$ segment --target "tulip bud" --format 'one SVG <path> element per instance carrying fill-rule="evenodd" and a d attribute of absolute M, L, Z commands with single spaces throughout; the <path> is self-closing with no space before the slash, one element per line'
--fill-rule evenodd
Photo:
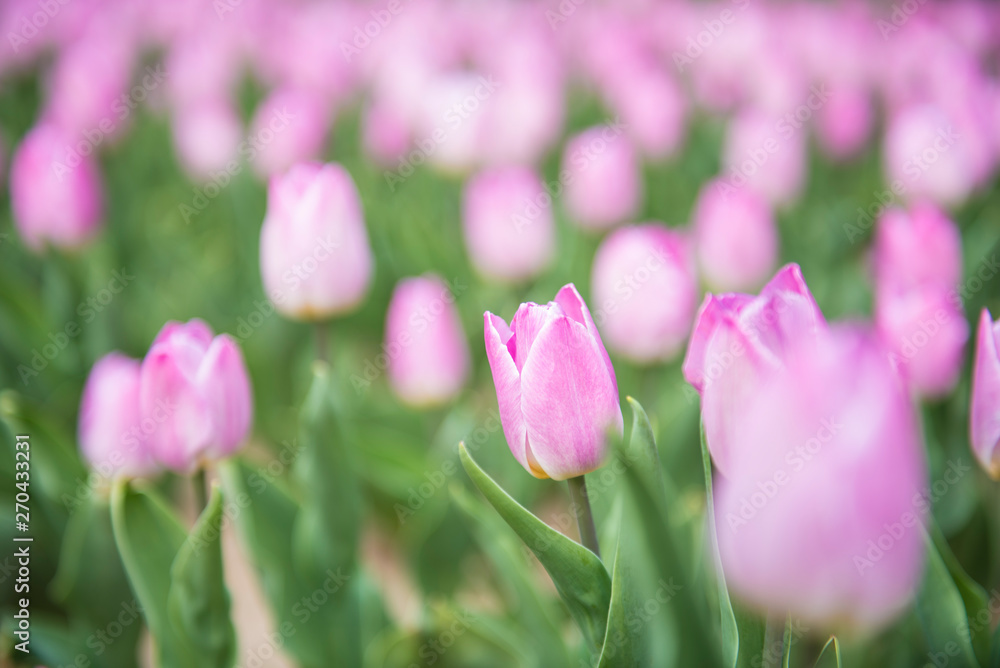
<path fill-rule="evenodd" d="M 390 166 L 401 160 L 411 145 L 411 130 L 407 121 L 393 106 L 385 103 L 375 102 L 365 109 L 362 116 L 362 141 L 366 154 L 382 166 Z"/>
<path fill-rule="evenodd" d="M 738 189 L 748 188 L 762 195 L 770 203 L 775 206 L 787 203 L 796 198 L 800 191 L 806 174 L 806 130 L 796 128 L 785 117 L 757 110 L 748 110 L 740 113 L 731 120 L 725 140 L 723 161 L 726 167 L 727 181 Z"/>
<path fill-rule="evenodd" d="M 439 405 L 446 402 L 459 393 L 469 373 L 470 357 L 466 337 L 454 304 L 456 297 L 442 280 L 435 276 L 428 276 L 406 279 L 398 283 L 392 295 L 387 315 L 385 349 L 388 360 L 388 378 L 394 390 L 406 403 L 417 406 Z"/>
<path fill-rule="evenodd" d="M 146 441 L 148 436 L 143 429 L 139 406 L 140 362 L 118 353 L 110 353 L 93 366 L 85 386 L 81 402 L 78 433 L 81 451 L 88 464 L 102 476 L 107 477 L 117 474 L 132 476 L 146 475 L 155 471 L 156 466 Z"/>
<path fill-rule="evenodd" d="M 913 106 L 899 111 L 890 118 L 884 141 L 884 161 L 888 181 L 901 184 L 902 191 L 918 198 L 926 198 L 941 204 L 958 204 L 966 198 L 975 184 L 975 170 L 969 157 L 970 151 L 967 144 L 978 140 L 955 129 L 953 121 L 936 106 Z"/>
<path fill-rule="evenodd" d="M 624 432 L 615 373 L 588 308 L 574 286 L 570 284 L 561 289 L 553 302 L 543 305 L 527 303 L 521 305 L 508 327 L 503 319 L 488 312 L 484 314 L 484 331 L 487 355 L 496 388 L 502 427 L 509 446 L 517 461 L 535 477 L 562 480 L 583 475 L 600 467 L 604 460 L 609 432 Z"/>
<path fill-rule="evenodd" d="M 756 297 L 742 294 L 708 295 L 699 310 L 682 369 L 685 378 L 701 395 L 703 420 L 707 444 L 717 468 L 726 476 L 732 471 L 733 448 L 738 447 L 738 437 L 741 427 L 734 417 L 737 408 L 757 391 L 764 377 L 782 365 L 788 348 L 799 339 L 812 340 L 825 326 L 825 321 L 806 284 L 798 265 L 790 264 L 780 270 Z"/>
<path fill-rule="evenodd" d="M 890 291 L 905 290 L 929 283 L 942 288 L 953 288 L 959 284 L 961 278 L 962 260 L 960 234 L 955 224 L 933 205 L 922 204 L 910 208 L 909 213 L 897 208 L 887 210 L 877 221 L 875 245 L 875 276 L 877 291 L 886 290 Z"/>
<path fill-rule="evenodd" d="M 224 100 L 207 100 L 190 104 L 178 110 L 173 117 L 173 135 L 177 153 L 182 165 L 194 178 L 206 181 L 222 173 L 227 183 L 231 176 L 226 172 L 228 163 L 235 161 L 243 133 L 241 121 L 230 103 Z"/>
<path fill-rule="evenodd" d="M 763 609 L 784 611 L 806 623 L 837 632 L 839 626 L 869 631 L 883 625 L 905 608 L 921 578 L 924 547 L 921 515 L 927 507 L 920 490 L 927 479 L 915 407 L 895 380 L 876 337 L 852 327 L 830 329 L 816 338 L 791 341 L 783 367 L 753 385 L 753 392 L 733 407 L 734 439 L 730 472 L 716 481 L 715 491 L 718 544 L 727 583 L 740 596 Z"/>
<path fill-rule="evenodd" d="M 654 223 L 615 230 L 600 246 L 595 256 L 592 273 L 592 294 L 598 309 L 594 318 L 606 336 L 610 348 L 639 363 L 670 359 L 675 356 L 689 333 L 697 304 L 698 288 L 690 244 L 682 234 Z"/>
<path fill-rule="evenodd" d="M 816 125 L 818 138 L 825 152 L 834 158 L 842 160 L 855 155 L 863 149 L 874 125 L 874 105 L 868 91 L 858 84 L 845 83 L 835 87 L 831 97 L 817 112 Z"/>
<path fill-rule="evenodd" d="M 485 276 L 503 280 L 516 281 L 530 278 L 541 272 L 548 264 L 554 252 L 555 232 L 551 206 L 551 197 L 546 193 L 540 177 L 528 167 L 508 167 L 484 171 L 471 179 L 466 186 L 463 203 L 463 226 L 467 248 L 474 266 Z"/>
<path fill-rule="evenodd" d="M 327 104 L 312 93 L 290 88 L 281 88 L 270 94 L 256 110 L 250 124 L 248 147 L 254 151 L 247 158 L 255 172 L 263 178 L 284 173 L 297 163 L 316 159 L 321 155 L 329 124 Z"/>
<path fill-rule="evenodd" d="M 880 290 L 876 302 L 876 323 L 885 343 L 890 350 L 889 360 L 893 368 L 905 379 L 916 393 L 926 397 L 939 397 L 950 392 L 957 382 L 964 358 L 964 348 L 968 335 L 968 326 L 959 304 L 954 300 L 952 290 L 929 285 L 898 292 Z"/>
<path fill-rule="evenodd" d="M 565 189 L 565 206 L 572 220 L 585 229 L 606 229 L 631 217 L 637 210 L 641 197 L 641 184 L 638 160 L 623 127 L 616 125 L 595 127 L 584 131 L 568 141 L 563 156 L 562 173 Z"/>
<path fill-rule="evenodd" d="M 144 434 L 150 425 L 149 442 L 157 460 L 166 467 L 179 471 L 191 471 L 204 460 L 221 458 L 236 451 L 247 436 L 252 421 L 252 399 L 249 379 L 241 351 L 228 335 L 213 336 L 212 330 L 203 321 L 195 319 L 186 323 L 168 322 L 161 330 L 142 363 L 139 398 Z"/>
<path fill-rule="evenodd" d="M 336 164 L 303 163 L 292 168 L 287 174 L 273 177 L 269 185 L 268 207 L 261 232 L 261 271 L 265 289 L 279 311 L 290 318 L 304 320 L 318 320 L 349 311 L 359 304 L 371 281 L 373 260 L 363 219 L 360 199 L 353 181 L 345 169 Z"/>
<path fill-rule="evenodd" d="M 60 248 L 74 248 L 83 245 L 97 233 L 103 213 L 103 205 L 98 167 L 90 156 L 74 152 L 74 138 L 53 124 L 40 124 L 27 134 L 13 156 L 10 178 L 11 197 L 15 223 L 27 246 L 35 251 L 41 251 L 47 241 Z"/>
<path fill-rule="evenodd" d="M 777 258 L 779 240 L 772 212 L 764 198 L 747 188 L 734 188 L 724 181 L 716 180 L 703 186 L 696 202 L 693 217 L 698 262 L 707 283 L 713 288 L 723 291 L 751 289 L 759 285 L 773 269 Z"/>
<path fill-rule="evenodd" d="M 984 469 L 995 479 L 1000 479 L 1000 406 L 1000 321 L 993 323 L 989 310 L 983 309 L 980 319 L 977 338 L 977 347 L 973 370 L 970 416 L 970 435 L 973 451 Z"/>

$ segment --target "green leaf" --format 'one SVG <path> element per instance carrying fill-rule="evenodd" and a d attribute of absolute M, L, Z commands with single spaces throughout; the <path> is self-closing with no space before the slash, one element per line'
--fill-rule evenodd
<path fill-rule="evenodd" d="M 183 637 L 177 634 L 167 615 L 171 569 L 178 552 L 186 539 L 184 528 L 164 503 L 149 490 L 131 488 L 127 481 L 121 481 L 113 488 L 111 510 L 115 539 L 130 582 L 141 607 L 148 626 L 156 642 L 160 667 L 165 668 L 183 668 L 200 665 L 196 654 Z"/>
<path fill-rule="evenodd" d="M 927 549 L 924 578 L 916 598 L 916 612 L 924 633 L 928 651 L 933 655 L 942 655 L 954 661 L 951 665 L 960 668 L 976 668 L 978 664 L 970 633 L 968 616 L 961 590 L 953 579 L 946 563 L 930 535 L 923 531 Z"/>
<path fill-rule="evenodd" d="M 235 633 L 230 616 L 230 599 L 224 583 L 221 543 L 222 513 L 223 506 L 221 491 L 213 484 L 211 498 L 174 560 L 171 572 L 171 585 L 168 595 L 168 609 L 170 618 L 178 635 L 186 639 L 198 655 L 201 665 L 211 668 L 225 668 L 235 663 L 236 647 Z"/>
<path fill-rule="evenodd" d="M 700 442 L 706 486 L 708 532 L 712 558 L 718 578 L 718 599 L 721 617 L 722 649 L 725 665 L 740 668 L 751 668 L 754 660 L 761 658 L 766 642 L 766 623 L 764 619 L 740 603 L 731 600 L 718 551 L 717 538 L 717 527 L 714 509 L 714 500 L 711 457 L 707 447 L 704 430 L 702 425 Z"/>
<path fill-rule="evenodd" d="M 783 653 L 782 668 L 790 668 L 790 661 L 791 649 L 793 644 L 791 615 L 787 616 L 783 634 Z"/>
<path fill-rule="evenodd" d="M 557 590 L 581 629 L 586 643 L 595 654 L 601 648 L 604 639 L 612 588 L 611 579 L 601 561 L 593 552 L 551 528 L 519 504 L 476 464 L 463 443 L 459 447 L 461 461 L 467 473 L 481 492 L 501 516 L 536 556 L 551 576 Z"/>
<path fill-rule="evenodd" d="M 814 668 L 842 668 L 842 662 L 840 652 L 840 647 L 839 642 L 836 636 L 831 636 L 823 648 L 818 659 L 814 665 Z"/>
<path fill-rule="evenodd" d="M 636 651 L 637 634 L 629 628 L 630 622 L 636 618 L 636 605 L 634 593 L 634 582 L 628 560 L 623 554 L 622 547 L 624 542 L 620 534 L 616 552 L 612 580 L 612 591 L 605 637 L 600 656 L 598 668 L 630 668 L 644 664 L 640 660 L 640 653 Z"/>

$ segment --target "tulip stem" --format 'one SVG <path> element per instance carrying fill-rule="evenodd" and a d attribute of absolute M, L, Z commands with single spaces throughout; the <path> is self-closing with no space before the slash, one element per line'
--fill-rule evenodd
<path fill-rule="evenodd" d="M 581 543 L 600 558 L 600 554 L 595 523 L 587 492 L 585 479 L 583 475 L 567 479 L 572 505 L 571 509 L 577 520 Z"/>
<path fill-rule="evenodd" d="M 327 323 L 326 321 L 320 321 L 315 324 L 317 350 L 316 354 L 318 360 L 325 362 L 329 362 L 328 351 L 328 336 L 329 338 Z"/>
<path fill-rule="evenodd" d="M 194 475 L 193 480 L 194 493 L 196 509 L 197 514 L 200 515 L 207 506 L 206 475 L 204 468 L 199 468 Z"/>

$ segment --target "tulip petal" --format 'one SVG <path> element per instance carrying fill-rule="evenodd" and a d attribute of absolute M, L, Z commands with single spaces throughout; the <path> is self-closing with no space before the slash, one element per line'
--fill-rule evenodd
<path fill-rule="evenodd" d="M 605 361 L 594 345 L 593 338 L 586 326 L 568 316 L 555 318 L 545 326 L 533 343 L 531 353 L 522 371 L 521 395 L 524 418 L 527 431 L 527 449 L 548 476 L 559 481 L 597 469 L 603 461 L 608 433 L 613 428 L 621 433 L 623 423 L 616 386 L 609 379 Z"/>
<path fill-rule="evenodd" d="M 237 449 L 249 431 L 252 413 L 252 399 L 250 384 L 242 354 L 238 346 L 229 336 L 221 335 L 214 339 L 199 369 L 196 382 L 211 411 L 212 421 L 215 438 L 211 446 L 211 455 L 215 457 L 225 456 Z"/>
<path fill-rule="evenodd" d="M 212 417 L 209 405 L 203 401 L 196 387 L 187 379 L 168 344 L 162 344 L 152 348 L 143 362 L 141 371 L 140 404 L 142 419 L 142 433 L 148 438 L 153 455 L 164 465 L 177 471 L 185 471 L 192 467 L 198 456 L 210 443 L 212 435 Z"/>
<path fill-rule="evenodd" d="M 527 449 L 526 427 L 522 411 L 521 380 L 511 352 L 507 346 L 507 341 L 513 338 L 511 331 L 503 319 L 486 311 L 484 315 L 484 337 L 488 361 L 490 365 L 496 389 L 501 421 L 505 437 L 513 455 L 522 466 L 537 477 L 546 477 L 533 469 L 529 460 Z"/>
<path fill-rule="evenodd" d="M 587 306 L 574 284 L 570 283 L 563 287 L 556 296 L 555 301 L 568 316 L 585 327 L 590 334 L 591 338 L 602 358 L 610 376 L 611 381 L 617 395 L 618 390 L 616 376 L 614 369 L 597 327 Z"/>
<path fill-rule="evenodd" d="M 530 302 L 521 305 L 511 321 L 510 329 L 513 335 L 505 342 L 519 374 L 523 368 L 537 335 L 550 320 L 560 315 L 549 308 Z"/>
<path fill-rule="evenodd" d="M 1000 477 L 1000 463 L 996 446 L 1000 445 L 1000 351 L 997 346 L 1000 335 L 1000 322 L 993 324 L 989 310 L 983 309 L 979 323 L 977 349 L 974 365 L 970 417 L 970 434 L 974 452 L 984 467 L 994 477 Z"/>

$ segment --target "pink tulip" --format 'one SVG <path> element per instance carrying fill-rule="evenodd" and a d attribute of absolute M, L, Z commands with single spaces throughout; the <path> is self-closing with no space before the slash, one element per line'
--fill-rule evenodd
<path fill-rule="evenodd" d="M 795 199 L 801 190 L 806 174 L 806 139 L 808 132 L 804 126 L 795 127 L 784 115 L 756 110 L 744 110 L 731 120 L 723 147 L 726 182 L 738 189 L 748 188 L 763 195 L 773 206 L 785 204 Z M 792 112 L 793 120 L 798 123 Z"/>
<path fill-rule="evenodd" d="M 160 331 L 142 363 L 139 396 L 143 427 L 150 425 L 149 441 L 156 458 L 163 465 L 176 471 L 191 471 L 205 460 L 217 459 L 231 454 L 239 448 L 248 434 L 252 418 L 252 400 L 250 384 L 242 354 L 237 344 L 227 335 L 214 336 L 211 327 L 195 318 L 187 323 L 168 322 Z"/>
<path fill-rule="evenodd" d="M 744 401 L 733 405 L 734 439 L 728 475 L 716 479 L 716 512 L 719 549 L 727 582 L 737 594 L 764 610 L 780 610 L 806 622 L 834 631 L 841 627 L 871 631 L 903 612 L 922 576 L 924 541 L 920 524 L 927 502 L 920 493 L 926 474 L 918 422 L 913 405 L 897 383 L 876 337 L 848 326 L 835 328 L 815 339 L 794 340 L 786 352 L 785 365 L 762 380 L 756 380 Z"/>
<path fill-rule="evenodd" d="M 901 292 L 879 291 L 876 303 L 876 324 L 890 353 L 889 359 L 892 366 L 909 384 L 914 391 L 923 397 L 940 397 L 951 391 L 957 383 L 964 357 L 964 349 L 968 334 L 968 325 L 951 289 L 928 285 Z"/>
<path fill-rule="evenodd" d="M 590 128 L 570 139 L 563 154 L 561 177 L 565 190 L 565 206 L 572 220 L 585 229 L 606 229 L 631 217 L 639 207 L 642 187 L 638 159 L 621 124 Z"/>
<path fill-rule="evenodd" d="M 298 162 L 318 159 L 322 153 L 330 122 L 328 104 L 313 93 L 291 88 L 280 88 L 269 95 L 256 110 L 250 124 L 247 159 L 255 172 L 262 178 L 284 173 Z"/>
<path fill-rule="evenodd" d="M 983 467 L 993 478 L 1000 479 L 1000 419 L 1000 321 L 993 323 L 989 310 L 983 309 L 979 323 L 976 353 L 973 370 L 970 416 L 970 437 L 973 451 Z"/>
<path fill-rule="evenodd" d="M 509 446 L 517 461 L 535 477 L 562 480 L 583 475 L 600 467 L 605 457 L 609 432 L 623 433 L 623 424 L 615 373 L 589 310 L 574 286 L 570 284 L 561 289 L 553 302 L 543 305 L 528 302 L 521 305 L 508 327 L 503 319 L 488 312 L 484 314 L 484 332 L 487 355 L 496 387 L 502 426 Z"/>
<path fill-rule="evenodd" d="M 943 288 L 955 288 L 961 280 L 962 262 L 960 231 L 940 210 L 929 204 L 920 204 L 910 208 L 909 212 L 894 208 L 886 211 L 877 222 L 875 244 L 875 275 L 877 290 L 899 291 L 917 287 L 928 283 Z"/>
<path fill-rule="evenodd" d="M 748 188 L 733 188 L 726 181 L 716 180 L 703 185 L 698 197 L 693 215 L 698 262 L 707 283 L 713 288 L 725 291 L 750 289 L 759 285 L 773 269 L 778 255 L 778 236 L 771 208 L 763 198 Z"/>
<path fill-rule="evenodd" d="M 699 310 L 682 369 L 685 378 L 701 395 L 703 420 L 707 444 L 717 468 L 726 476 L 733 471 L 734 450 L 739 447 L 739 433 L 742 427 L 734 418 L 738 408 L 756 392 L 766 376 L 774 370 L 782 367 L 788 349 L 799 340 L 814 341 L 818 332 L 825 329 L 825 321 L 806 284 L 798 265 L 790 264 L 780 270 L 756 297 L 744 294 L 708 295 Z"/>
<path fill-rule="evenodd" d="M 485 276 L 502 280 L 517 281 L 534 277 L 546 268 L 552 258 L 555 247 L 555 227 L 551 207 L 552 199 L 546 191 L 540 178 L 532 169 L 524 167 L 493 168 L 474 176 L 467 184 L 463 201 L 463 228 L 467 248 L 473 265 Z"/>
<path fill-rule="evenodd" d="M 683 93 L 676 81 L 661 70 L 645 66 L 623 76 L 620 72 L 612 81 L 606 94 L 612 107 L 620 116 L 628 129 L 628 133 L 645 154 L 654 159 L 662 159 L 671 154 L 679 147 L 684 135 L 684 123 L 687 110 Z"/>
<path fill-rule="evenodd" d="M 194 178 L 207 181 L 220 172 L 226 172 L 237 166 L 238 149 L 243 137 L 242 123 L 229 101 L 209 99 L 202 102 L 190 104 L 176 111 L 172 120 L 174 128 L 173 136 L 179 159 L 184 167 Z"/>
<path fill-rule="evenodd" d="M 874 123 L 875 109 L 869 93 L 861 85 L 845 83 L 834 87 L 831 97 L 817 112 L 816 123 L 818 138 L 825 152 L 834 158 L 842 160 L 855 155 L 863 150 L 871 132 Z"/>
<path fill-rule="evenodd" d="M 97 233 L 103 214 L 101 186 L 98 168 L 91 155 L 77 153 L 77 138 L 54 125 L 45 123 L 37 126 L 27 134 L 13 156 L 10 178 L 11 197 L 15 223 L 28 248 L 41 252 L 46 242 L 61 248 L 74 248 L 85 244 Z"/>
<path fill-rule="evenodd" d="M 697 304 L 698 288 L 690 243 L 683 234 L 653 223 L 616 230 L 600 246 L 595 257 L 592 272 L 592 293 L 597 309 L 595 318 L 611 348 L 632 360 L 641 363 L 671 359 L 677 354 L 690 331 Z"/>
<path fill-rule="evenodd" d="M 406 403 L 417 406 L 439 405 L 445 403 L 458 394 L 467 379 L 470 366 L 470 357 L 465 333 L 454 305 L 456 296 L 441 279 L 432 274 L 423 277 L 404 279 L 397 284 L 390 301 L 386 323 L 385 350 L 388 357 L 388 377 L 393 389 Z"/>
<path fill-rule="evenodd" d="M 110 353 L 93 365 L 84 390 L 80 408 L 79 427 L 79 441 L 82 454 L 92 468 L 105 479 L 117 475 L 140 476 L 152 473 L 156 467 L 147 443 L 148 434 L 144 431 L 139 407 L 140 362 L 118 353 Z"/>
<path fill-rule="evenodd" d="M 406 119 L 391 105 L 375 101 L 365 109 L 362 116 L 362 140 L 365 152 L 379 164 L 383 166 L 390 166 L 401 160 L 409 148 L 411 140 L 411 130 Z"/>
<path fill-rule="evenodd" d="M 364 223 L 360 199 L 352 178 L 345 169 L 336 164 L 303 163 L 295 166 L 285 175 L 273 177 L 269 185 L 268 207 L 261 233 L 261 271 L 265 289 L 278 310 L 288 317 L 303 320 L 318 320 L 349 311 L 358 305 L 367 291 L 373 271 L 373 259 Z"/>

